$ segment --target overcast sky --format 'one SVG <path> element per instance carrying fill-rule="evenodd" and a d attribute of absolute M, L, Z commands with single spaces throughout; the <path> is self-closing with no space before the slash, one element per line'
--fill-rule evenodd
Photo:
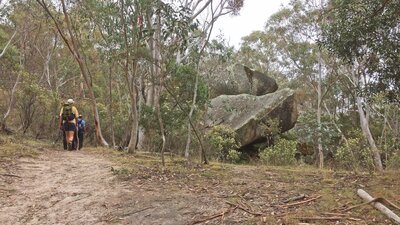
<path fill-rule="evenodd" d="M 241 11 L 239 16 L 230 16 L 228 15 L 221 18 L 217 21 L 213 29 L 212 38 L 216 37 L 218 34 L 223 33 L 225 37 L 229 42 L 229 44 L 238 47 L 242 37 L 249 35 L 253 31 L 259 30 L 263 30 L 265 24 L 269 17 L 280 9 L 283 5 L 287 5 L 290 0 L 244 0 L 244 5 Z"/>

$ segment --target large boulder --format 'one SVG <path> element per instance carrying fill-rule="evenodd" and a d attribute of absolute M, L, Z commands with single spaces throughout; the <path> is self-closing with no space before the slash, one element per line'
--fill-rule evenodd
<path fill-rule="evenodd" d="M 274 92 L 278 89 L 278 85 L 274 79 L 258 71 L 255 71 L 247 67 L 242 65 L 237 64 L 227 69 L 224 72 L 211 74 L 204 77 L 210 88 L 210 97 L 215 97 L 221 95 L 228 95 L 249 94 L 259 96 Z"/>
<path fill-rule="evenodd" d="M 256 96 L 247 94 L 233 95 L 221 95 L 211 100 L 211 102 L 207 114 L 206 126 L 211 127 L 222 124 L 228 125 L 236 130 L 240 142 L 242 146 L 250 144 L 262 139 L 265 132 L 265 125 L 272 119 L 277 119 L 279 122 L 279 126 L 282 133 L 294 127 L 298 114 L 295 93 L 293 90 L 286 88 L 273 93 L 267 94 L 260 96 Z"/>

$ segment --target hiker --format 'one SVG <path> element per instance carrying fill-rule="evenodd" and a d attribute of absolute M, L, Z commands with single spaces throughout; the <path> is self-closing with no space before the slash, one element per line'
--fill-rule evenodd
<path fill-rule="evenodd" d="M 72 99 L 68 99 L 66 103 L 64 103 L 62 108 L 61 109 L 59 117 L 59 125 L 60 129 L 64 131 L 65 135 L 65 138 L 68 150 L 72 150 L 76 149 L 76 142 L 74 145 L 74 136 L 76 135 L 77 129 L 77 122 L 78 112 L 75 106 L 73 106 L 74 102 L 74 100 Z"/>
<path fill-rule="evenodd" d="M 79 150 L 82 149 L 83 145 L 84 136 L 86 125 L 86 123 L 82 116 L 83 115 L 79 115 L 77 125 L 78 123 L 78 136 L 79 144 L 79 148 L 78 148 Z"/>

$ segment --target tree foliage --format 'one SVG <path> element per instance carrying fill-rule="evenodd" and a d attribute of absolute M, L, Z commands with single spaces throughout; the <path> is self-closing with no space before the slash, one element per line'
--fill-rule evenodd
<path fill-rule="evenodd" d="M 397 52 L 400 47 L 399 31 L 400 17 L 400 2 L 387 0 L 383 1 L 353 0 L 345 1 L 339 0 L 330 1 L 325 13 L 327 23 L 323 28 L 323 36 L 321 40 L 321 44 L 334 54 L 349 64 L 361 63 L 365 65 L 365 69 L 368 79 L 367 85 L 364 90 L 366 94 L 383 92 L 389 101 L 399 101 L 400 85 L 400 71 L 398 66 L 400 63 L 400 54 Z"/>

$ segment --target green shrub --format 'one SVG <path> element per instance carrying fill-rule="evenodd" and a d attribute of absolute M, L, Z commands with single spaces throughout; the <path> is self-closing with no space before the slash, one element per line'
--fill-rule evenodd
<path fill-rule="evenodd" d="M 223 162 L 227 161 L 232 162 L 238 162 L 239 158 L 240 158 L 240 154 L 237 150 L 239 145 L 236 139 L 236 134 L 234 130 L 230 127 L 226 125 L 218 125 L 213 127 L 207 135 L 207 139 L 214 150 L 214 155 L 216 155 L 217 159 L 223 161 Z"/>
<path fill-rule="evenodd" d="M 260 152 L 260 158 L 263 163 L 269 165 L 291 165 L 295 164 L 296 160 L 295 157 L 297 142 L 295 141 L 283 139 L 279 139 L 274 146 L 269 147 Z"/>
<path fill-rule="evenodd" d="M 232 149 L 228 151 L 227 157 L 226 157 L 228 162 L 233 163 L 238 163 L 240 160 L 241 154 L 242 153 L 236 150 Z"/>
<path fill-rule="evenodd" d="M 389 159 L 387 165 L 388 168 L 393 169 L 400 169 L 400 154 L 396 153 L 394 153 Z"/>
<path fill-rule="evenodd" d="M 361 140 L 359 137 L 347 139 L 347 143 L 345 143 L 338 148 L 334 156 L 335 156 L 336 161 L 339 166 L 345 169 L 355 170 L 362 169 L 373 170 L 373 165 L 372 156 L 369 148 L 363 145 Z"/>

